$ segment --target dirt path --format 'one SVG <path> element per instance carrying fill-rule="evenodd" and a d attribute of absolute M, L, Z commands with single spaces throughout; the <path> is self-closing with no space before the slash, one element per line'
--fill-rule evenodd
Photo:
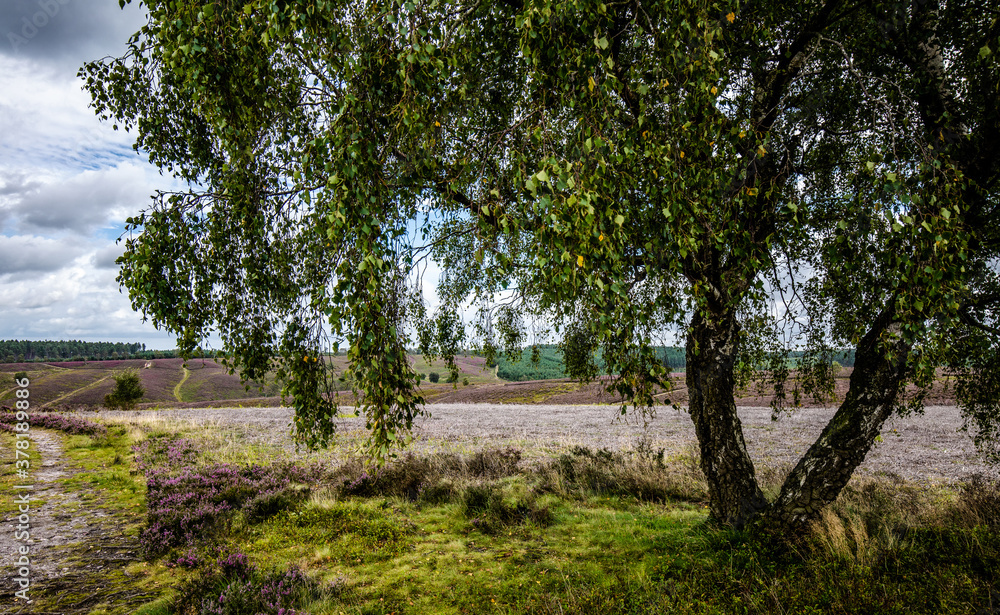
<path fill-rule="evenodd" d="M 181 388 L 186 381 L 190 375 L 190 371 L 184 366 L 182 366 L 183 374 L 182 380 L 176 384 L 173 390 L 173 394 L 177 401 L 183 403 L 184 401 L 181 395 Z"/>
<path fill-rule="evenodd" d="M 85 386 L 70 391 L 60 396 L 41 405 L 41 409 L 52 406 L 54 404 L 64 399 L 90 389 L 95 387 L 105 381 L 108 380 L 109 376 L 105 376 Z"/>
<path fill-rule="evenodd" d="M 19 588 L 15 580 L 17 572 L 12 564 L 17 560 L 16 550 L 25 543 L 13 539 L 18 520 L 16 516 L 4 519 L 0 533 L 0 561 L 4 562 L 0 579 L 0 613 L 23 614 L 60 613 L 70 615 L 89 613 L 97 604 L 110 601 L 104 580 L 111 570 L 117 571 L 137 559 L 136 546 L 127 541 L 113 517 L 101 505 L 99 492 L 81 493 L 68 491 L 61 480 L 80 472 L 64 454 L 61 434 L 35 428 L 32 432 L 33 447 L 41 456 L 41 467 L 32 468 L 31 482 L 34 486 L 31 496 L 30 523 L 30 586 L 28 596 L 34 601 L 29 605 L 15 598 L 14 592 Z"/>

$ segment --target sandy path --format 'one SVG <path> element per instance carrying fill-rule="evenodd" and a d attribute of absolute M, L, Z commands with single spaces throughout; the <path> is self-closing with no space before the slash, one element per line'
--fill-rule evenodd
<path fill-rule="evenodd" d="M 34 448 L 41 456 L 41 468 L 31 468 L 30 482 L 35 488 L 31 491 L 30 530 L 31 585 L 28 594 L 35 604 L 26 604 L 13 595 L 19 588 L 14 579 L 17 571 L 10 564 L 16 561 L 18 548 L 26 543 L 14 540 L 17 516 L 4 519 L 0 536 L 0 561 L 4 563 L 0 586 L 0 614 L 36 613 L 39 600 L 66 598 L 59 613 L 89 613 L 93 605 L 106 599 L 99 583 L 95 584 L 105 570 L 116 568 L 136 559 L 135 546 L 125 543 L 113 517 L 97 501 L 84 499 L 80 493 L 67 491 L 59 480 L 81 470 L 73 467 L 64 453 L 61 439 L 58 434 L 42 429 L 34 429 L 30 432 Z"/>
<path fill-rule="evenodd" d="M 577 444 L 593 448 L 628 449 L 636 446 L 645 437 L 654 449 L 665 448 L 668 455 L 689 454 L 696 450 L 693 426 L 687 413 L 664 408 L 644 426 L 635 416 L 627 422 L 617 421 L 617 406 L 510 405 L 492 404 L 435 404 L 427 407 L 431 415 L 416 420 L 412 448 L 417 451 L 448 449 L 454 450 L 511 445 L 521 447 L 529 457 L 563 451 Z M 969 435 L 958 431 L 963 422 L 958 408 L 951 406 L 932 406 L 922 415 L 892 418 L 886 425 L 882 442 L 876 445 L 859 471 L 868 474 L 890 472 L 910 480 L 940 482 L 962 480 L 978 473 L 998 478 L 998 470 L 979 456 Z M 808 448 L 836 410 L 832 408 L 807 408 L 772 421 L 770 408 L 746 407 L 739 409 L 748 447 L 758 466 L 778 472 L 787 471 Z M 119 420 L 155 417 L 209 425 L 238 434 L 239 441 L 279 447 L 293 454 L 294 446 L 288 432 L 293 412 L 287 408 L 232 408 L 186 409 L 130 412 L 103 412 L 98 415 Z M 356 434 L 363 430 L 363 419 L 345 419 L 338 422 L 341 433 Z"/>

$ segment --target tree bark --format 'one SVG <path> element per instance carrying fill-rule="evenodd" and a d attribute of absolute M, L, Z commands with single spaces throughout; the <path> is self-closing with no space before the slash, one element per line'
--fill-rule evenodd
<path fill-rule="evenodd" d="M 862 463 L 894 407 L 905 375 L 906 359 L 910 346 L 902 340 L 889 338 L 898 328 L 892 321 L 891 311 L 885 311 L 857 346 L 855 365 L 847 395 L 832 420 L 787 478 L 778 497 L 772 505 L 768 516 L 783 525 L 799 530 L 818 516 L 823 507 L 832 502 L 846 485 L 857 467 Z"/>
<path fill-rule="evenodd" d="M 686 381 L 689 393 L 689 410 L 695 426 L 701 452 L 701 465 L 709 487 L 711 516 L 718 521 L 738 528 L 742 527 L 767 507 L 767 501 L 758 485 L 753 464 L 746 449 L 741 422 L 737 414 L 734 398 L 734 368 L 737 355 L 739 327 L 734 314 L 729 310 L 706 317 L 697 311 L 693 317 L 686 350 Z"/>

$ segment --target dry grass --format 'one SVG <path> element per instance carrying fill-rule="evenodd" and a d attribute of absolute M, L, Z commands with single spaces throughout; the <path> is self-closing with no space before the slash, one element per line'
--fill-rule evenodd
<path fill-rule="evenodd" d="M 577 446 L 598 450 L 629 451 L 641 445 L 653 450 L 663 449 L 666 458 L 697 458 L 694 430 L 686 413 L 664 408 L 644 423 L 634 415 L 618 421 L 617 407 L 480 404 L 443 404 L 428 406 L 429 416 L 418 418 L 407 450 L 422 455 L 437 453 L 467 454 L 483 448 L 517 447 L 529 463 L 560 455 Z M 196 431 L 212 443 L 213 455 L 220 461 L 265 461 L 282 456 L 308 461 L 343 461 L 360 451 L 365 434 L 363 418 L 338 419 L 339 442 L 328 450 L 314 453 L 296 449 L 290 431 L 292 411 L 286 408 L 186 408 L 129 412 L 98 412 L 97 416 L 121 422 L 170 420 L 183 430 Z M 883 434 L 883 441 L 876 445 L 858 471 L 858 476 L 894 475 L 926 485 L 962 481 L 978 474 L 995 481 L 1000 475 L 997 467 L 980 458 L 969 435 L 958 430 L 962 423 L 961 413 L 953 406 L 928 407 L 925 414 L 891 419 Z M 822 430 L 835 409 L 807 408 L 772 421 L 769 408 L 740 408 L 747 445 L 765 490 L 774 490 Z"/>

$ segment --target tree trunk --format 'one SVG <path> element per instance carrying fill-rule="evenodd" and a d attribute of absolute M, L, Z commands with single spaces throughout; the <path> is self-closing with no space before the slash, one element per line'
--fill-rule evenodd
<path fill-rule="evenodd" d="M 754 467 L 746 449 L 740 420 L 737 415 L 734 397 L 735 384 L 733 372 L 738 348 L 738 325 L 732 312 L 710 315 L 707 319 L 697 312 L 693 318 L 687 344 L 686 381 L 689 393 L 689 410 L 694 423 L 701 451 L 701 466 L 709 486 L 711 515 L 715 520 L 740 528 L 766 508 L 767 502 L 757 483 Z"/>
<path fill-rule="evenodd" d="M 768 515 L 783 526 L 800 529 L 817 517 L 822 508 L 832 502 L 848 482 L 856 468 L 862 463 L 894 407 L 905 375 L 906 358 L 911 346 L 901 340 L 893 340 L 887 345 L 882 339 L 884 335 L 895 333 L 899 328 L 891 323 L 891 313 L 884 312 L 858 345 L 849 391 L 837 412 L 816 441 L 787 478 L 778 497 L 772 505 Z"/>

